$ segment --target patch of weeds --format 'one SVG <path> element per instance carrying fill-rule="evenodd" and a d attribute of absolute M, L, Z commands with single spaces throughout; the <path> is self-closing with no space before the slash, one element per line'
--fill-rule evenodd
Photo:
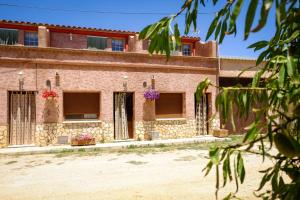
<path fill-rule="evenodd" d="M 129 149 L 136 149 L 138 147 L 135 145 L 130 145 L 126 148 Z"/>
<path fill-rule="evenodd" d="M 147 163 L 148 162 L 138 161 L 131 160 L 133 161 L 128 161 L 127 163 L 135 165 L 142 165 Z"/>
<path fill-rule="evenodd" d="M 198 159 L 194 156 L 184 156 L 176 159 L 173 160 L 176 161 L 190 161 Z"/>
<path fill-rule="evenodd" d="M 157 144 L 159 145 L 155 145 L 154 147 L 161 148 L 167 147 L 167 145 L 163 144 Z"/>
<path fill-rule="evenodd" d="M 79 147 L 78 152 L 85 152 L 87 151 L 83 148 L 80 148 Z"/>
<path fill-rule="evenodd" d="M 18 162 L 14 160 L 15 161 L 10 161 L 4 164 L 9 165 L 16 163 Z"/>

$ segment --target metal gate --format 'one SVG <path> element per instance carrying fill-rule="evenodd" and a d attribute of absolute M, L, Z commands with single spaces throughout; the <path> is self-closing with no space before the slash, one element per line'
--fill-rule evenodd
<path fill-rule="evenodd" d="M 9 119 L 9 141 L 10 145 L 17 145 L 32 144 L 34 143 L 34 139 L 36 120 L 36 111 L 35 92 L 29 91 L 13 91 L 9 93 L 9 114 L 10 112 Z"/>

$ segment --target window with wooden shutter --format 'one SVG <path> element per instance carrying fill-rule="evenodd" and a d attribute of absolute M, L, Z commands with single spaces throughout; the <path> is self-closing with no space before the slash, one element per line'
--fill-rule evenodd
<path fill-rule="evenodd" d="M 180 118 L 184 117 L 184 94 L 182 93 L 160 93 L 160 97 L 159 99 L 155 101 L 155 106 L 156 118 Z"/>
<path fill-rule="evenodd" d="M 0 29 L 0 44 L 11 45 L 17 44 L 18 42 L 18 30 L 12 29 Z"/>
<path fill-rule="evenodd" d="M 88 36 L 87 39 L 87 48 L 90 49 L 94 49 L 105 50 L 107 47 L 107 39 L 106 37 L 102 37 Z"/>
<path fill-rule="evenodd" d="M 63 106 L 64 116 L 66 120 L 83 119 L 97 119 L 99 118 L 100 110 L 100 93 L 81 93 L 65 92 L 63 95 Z"/>

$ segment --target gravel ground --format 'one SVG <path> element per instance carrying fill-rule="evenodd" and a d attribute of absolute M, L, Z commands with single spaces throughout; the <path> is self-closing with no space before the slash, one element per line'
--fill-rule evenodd
<path fill-rule="evenodd" d="M 123 154 L 117 153 L 105 153 L 94 155 L 90 155 L 86 153 L 76 154 L 51 154 L 19 156 L 0 156 L 0 199 L 3 200 L 21 200 L 51 199 L 55 200 L 70 199 L 74 200 L 91 199 L 159 199 L 163 200 L 176 199 L 187 199 L 191 200 L 195 199 L 208 200 L 214 199 L 214 191 L 215 181 L 214 170 L 205 178 L 202 170 L 207 162 L 206 156 L 207 150 L 173 150 L 175 151 L 142 154 L 130 153 Z M 271 164 L 268 160 L 263 165 L 257 156 L 249 155 L 245 156 L 246 173 L 246 182 L 240 187 L 239 196 L 245 199 L 256 199 L 252 192 L 257 188 L 261 176 L 257 171 Z M 235 184 L 231 183 L 230 185 L 220 191 L 219 196 L 221 197 L 230 192 L 235 190 Z"/>

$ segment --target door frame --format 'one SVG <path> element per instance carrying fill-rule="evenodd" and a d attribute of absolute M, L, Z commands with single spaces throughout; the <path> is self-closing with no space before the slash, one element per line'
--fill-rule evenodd
<path fill-rule="evenodd" d="M 130 140 L 134 139 L 136 135 L 135 128 L 135 92 L 133 91 L 114 91 L 113 94 L 113 129 L 114 141 L 115 139 L 115 94 L 117 93 L 121 93 L 132 94 L 132 138 L 127 139 Z"/>
<path fill-rule="evenodd" d="M 9 146 L 30 146 L 34 145 L 36 140 L 35 136 L 36 132 L 36 119 L 37 113 L 36 111 L 37 105 L 36 103 L 37 91 L 31 90 L 7 90 L 7 119 L 8 129 L 7 133 L 8 133 L 7 141 Z M 33 133 L 31 133 L 31 140 L 29 144 L 12 144 L 11 139 L 12 135 L 11 130 L 12 123 L 11 125 L 11 114 L 12 104 L 11 94 L 14 93 L 31 93 L 35 96 L 33 97 L 34 99 L 34 122 Z"/>

